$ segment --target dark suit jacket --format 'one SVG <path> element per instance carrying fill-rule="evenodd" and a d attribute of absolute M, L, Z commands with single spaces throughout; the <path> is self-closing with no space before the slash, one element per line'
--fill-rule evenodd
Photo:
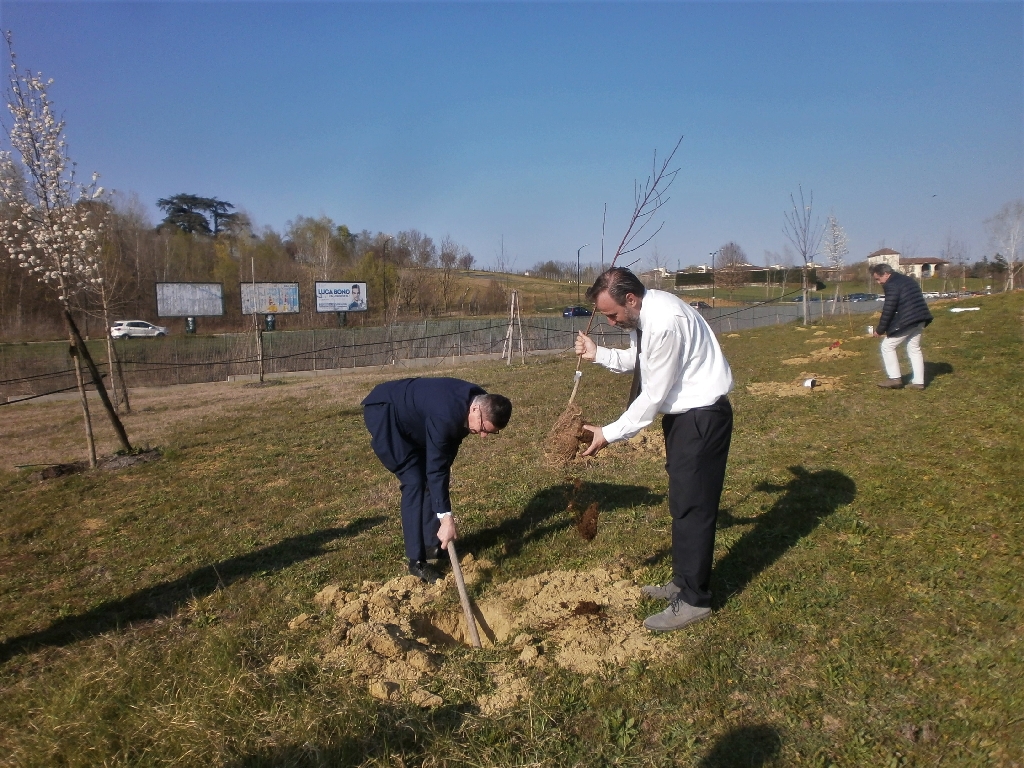
<path fill-rule="evenodd" d="M 363 407 L 386 406 L 387 418 L 366 418 L 373 440 L 373 449 L 387 468 L 400 476 L 423 462 L 432 507 L 437 514 L 451 511 L 449 491 L 450 468 L 456 457 L 462 441 L 468 434 L 467 418 L 472 399 L 487 392 L 475 384 L 454 378 L 410 378 L 382 383 L 374 388 L 362 402 Z"/>
<path fill-rule="evenodd" d="M 919 323 L 929 324 L 933 319 L 916 279 L 894 271 L 883 285 L 885 299 L 876 331 L 879 335 L 898 336 L 900 332 Z"/>

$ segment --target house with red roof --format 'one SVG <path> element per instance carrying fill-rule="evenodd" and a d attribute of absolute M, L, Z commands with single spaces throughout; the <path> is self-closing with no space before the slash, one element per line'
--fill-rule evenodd
<path fill-rule="evenodd" d="M 887 248 L 882 248 L 868 255 L 867 260 L 869 267 L 881 263 L 886 263 L 895 271 L 920 279 L 937 276 L 941 267 L 950 263 L 946 260 L 934 257 L 904 257 L 897 251 Z"/>

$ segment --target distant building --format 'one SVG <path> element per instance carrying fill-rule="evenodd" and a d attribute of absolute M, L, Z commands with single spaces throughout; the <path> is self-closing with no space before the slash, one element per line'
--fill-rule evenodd
<path fill-rule="evenodd" d="M 949 264 L 948 260 L 932 257 L 917 257 L 911 258 L 903 257 L 899 252 L 887 248 L 883 248 L 869 255 L 867 259 L 869 267 L 882 263 L 888 264 L 893 270 L 920 279 L 936 276 L 940 267 Z"/>

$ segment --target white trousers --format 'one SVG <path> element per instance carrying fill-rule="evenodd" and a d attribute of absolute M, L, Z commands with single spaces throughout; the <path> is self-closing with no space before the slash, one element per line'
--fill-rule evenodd
<path fill-rule="evenodd" d="M 909 328 L 898 336 L 884 338 L 881 343 L 881 353 L 887 376 L 891 379 L 900 378 L 902 375 L 896 349 L 906 341 L 906 353 L 911 365 L 913 375 L 912 384 L 924 384 L 924 361 L 921 346 L 921 338 L 924 324 L 920 323 Z"/>

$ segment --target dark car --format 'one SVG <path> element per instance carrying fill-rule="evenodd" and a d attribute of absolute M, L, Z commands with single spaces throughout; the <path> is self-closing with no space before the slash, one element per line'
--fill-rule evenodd
<path fill-rule="evenodd" d="M 563 311 L 563 317 L 567 318 L 578 317 L 589 317 L 593 314 L 591 310 L 586 307 L 577 305 L 575 306 L 566 307 Z"/>
<path fill-rule="evenodd" d="M 693 301 L 689 302 L 690 306 L 699 310 L 708 309 L 712 309 L 711 305 L 706 302 L 702 301 Z"/>

